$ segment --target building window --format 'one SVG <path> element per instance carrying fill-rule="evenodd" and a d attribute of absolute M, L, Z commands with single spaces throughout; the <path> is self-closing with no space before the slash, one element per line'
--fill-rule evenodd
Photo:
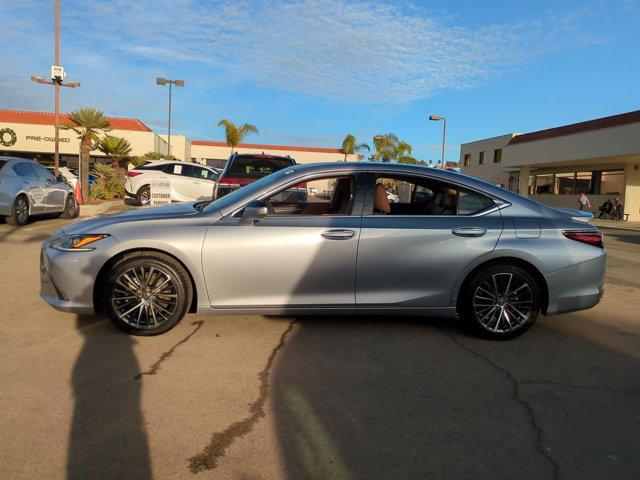
<path fill-rule="evenodd" d="M 484 163 L 484 156 L 485 152 L 484 151 L 480 151 L 482 152 L 479 152 L 479 165 L 483 165 Z"/>
<path fill-rule="evenodd" d="M 540 175 L 535 175 L 535 182 L 534 186 L 535 190 L 535 194 L 546 194 L 553 193 L 554 189 L 554 174 L 544 174 Z"/>
<path fill-rule="evenodd" d="M 579 194 L 583 192 L 588 193 L 594 193 L 593 188 L 594 182 L 591 181 L 595 172 L 576 172 L 575 189 L 575 193 Z"/>
<path fill-rule="evenodd" d="M 494 151 L 494 155 L 493 162 L 496 163 L 501 163 L 502 159 L 502 150 L 501 148 L 499 149 L 495 149 Z"/>
<path fill-rule="evenodd" d="M 562 195 L 573 194 L 575 185 L 575 172 L 571 172 L 569 173 L 559 173 L 555 174 L 555 188 L 553 193 Z"/>
<path fill-rule="evenodd" d="M 624 192 L 624 171 L 619 170 L 617 171 L 603 171 L 601 174 L 600 189 L 600 193 L 606 195 L 622 195 Z"/>
<path fill-rule="evenodd" d="M 468 166 L 470 165 L 471 157 L 471 155 L 469 154 L 464 154 L 463 166 L 467 167 Z"/>

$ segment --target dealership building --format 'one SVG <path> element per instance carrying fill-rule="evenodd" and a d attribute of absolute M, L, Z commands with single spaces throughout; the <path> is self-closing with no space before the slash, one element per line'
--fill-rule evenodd
<path fill-rule="evenodd" d="M 581 192 L 586 193 L 595 212 L 608 199 L 618 198 L 623 202 L 625 215 L 628 220 L 640 221 L 640 110 L 631 112 L 523 134 L 513 133 L 461 144 L 460 161 L 461 172 L 504 187 L 549 205 L 568 208 L 578 208 Z"/>
<path fill-rule="evenodd" d="M 0 110 L 0 155 L 16 156 L 35 160 L 47 166 L 52 165 L 54 156 L 54 133 L 55 117 L 53 113 L 10 110 Z M 168 139 L 166 135 L 156 133 L 139 119 L 133 118 L 107 117 L 111 125 L 108 134 L 128 140 L 131 145 L 132 155 L 137 156 L 153 151 L 165 154 L 169 153 Z M 204 140 L 191 140 L 184 136 L 171 134 L 171 152 L 178 160 L 222 167 L 232 152 L 230 146 L 224 142 Z M 297 163 L 308 163 L 344 161 L 345 156 L 340 149 L 305 146 L 292 146 L 244 143 L 235 150 L 239 153 L 262 153 L 274 155 L 289 156 L 295 159 Z M 80 142 L 75 131 L 60 129 L 60 165 L 77 168 L 80 148 Z M 92 149 L 91 154 L 92 161 L 98 161 L 106 157 L 100 152 Z M 358 161 L 358 155 L 347 155 L 347 161 Z M 61 114 L 61 124 L 69 123 L 67 115 Z"/>

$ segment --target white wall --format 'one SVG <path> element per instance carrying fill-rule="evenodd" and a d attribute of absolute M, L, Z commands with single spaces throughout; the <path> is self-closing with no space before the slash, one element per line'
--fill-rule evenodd
<path fill-rule="evenodd" d="M 509 173 L 505 168 L 505 147 L 516 134 L 508 134 L 500 136 L 467 143 L 461 145 L 459 168 L 462 173 L 473 176 L 494 184 L 500 184 L 507 187 L 509 183 Z M 499 148 L 503 149 L 502 163 L 493 163 L 494 155 L 494 151 Z M 464 156 L 469 153 L 471 157 L 469 166 L 464 166 Z M 479 165 L 479 153 L 484 150 L 484 164 Z"/>

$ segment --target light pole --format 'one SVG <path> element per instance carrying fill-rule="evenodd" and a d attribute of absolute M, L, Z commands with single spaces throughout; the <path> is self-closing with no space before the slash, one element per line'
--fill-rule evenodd
<path fill-rule="evenodd" d="M 168 152 L 171 156 L 171 113 L 172 91 L 172 85 L 175 85 L 177 87 L 184 87 L 184 80 L 173 80 L 160 77 L 156 77 L 156 85 L 169 85 L 169 91 L 168 128 Z"/>
<path fill-rule="evenodd" d="M 447 118 L 436 115 L 432 115 L 428 117 L 430 121 L 438 121 L 442 120 L 443 122 L 443 132 L 442 149 L 441 164 L 441 168 L 444 168 L 445 154 L 446 132 L 446 119 Z"/>
<path fill-rule="evenodd" d="M 59 48 L 59 26 L 60 22 L 59 13 L 59 6 L 60 0 L 55 0 L 55 12 L 54 16 L 55 20 L 54 39 L 54 64 L 51 68 L 51 81 L 44 80 L 44 78 L 32 76 L 31 80 L 37 83 L 45 84 L 54 86 L 55 122 L 54 128 L 55 132 L 54 139 L 54 175 L 57 177 L 59 169 L 59 135 L 60 123 L 59 114 L 60 92 L 60 86 L 73 88 L 80 87 L 80 82 L 73 82 L 63 83 L 66 74 L 60 65 Z"/>

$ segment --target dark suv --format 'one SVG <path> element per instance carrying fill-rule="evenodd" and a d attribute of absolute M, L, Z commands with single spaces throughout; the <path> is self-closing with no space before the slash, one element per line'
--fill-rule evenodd
<path fill-rule="evenodd" d="M 223 171 L 215 185 L 214 194 L 214 200 L 220 198 L 237 189 L 272 173 L 297 164 L 293 158 L 263 154 L 238 154 L 236 153 L 231 155 Z"/>

